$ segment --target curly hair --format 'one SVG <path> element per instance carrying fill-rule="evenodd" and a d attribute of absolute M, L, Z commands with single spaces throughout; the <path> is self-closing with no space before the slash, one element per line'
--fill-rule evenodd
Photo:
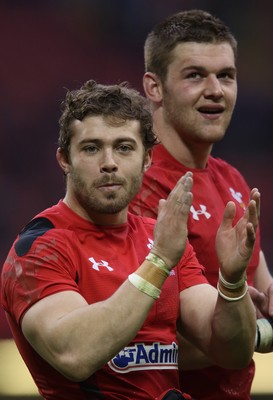
<path fill-rule="evenodd" d="M 109 120 L 112 124 L 121 123 L 127 120 L 136 120 L 140 122 L 140 132 L 145 150 L 151 149 L 157 140 L 152 128 L 152 119 L 147 100 L 136 90 L 128 87 L 128 83 L 124 82 L 116 85 L 105 85 L 96 83 L 94 80 L 88 80 L 79 90 L 67 91 L 65 99 L 61 104 L 62 113 L 59 122 L 59 135 L 58 144 L 65 157 L 69 159 L 70 144 L 73 133 L 71 128 L 71 124 L 74 120 L 78 120 L 82 121 L 86 116 L 103 116 Z"/>
<path fill-rule="evenodd" d="M 230 44 L 233 50 L 235 59 L 237 58 L 237 42 L 227 26 L 220 19 L 213 16 L 209 13 L 202 10 L 189 10 L 176 13 L 172 15 L 154 27 L 147 37 L 144 48 L 145 71 L 154 72 L 164 83 L 169 65 L 172 61 L 172 52 L 177 44 L 185 42 L 212 43 L 221 43 L 226 42 Z"/>

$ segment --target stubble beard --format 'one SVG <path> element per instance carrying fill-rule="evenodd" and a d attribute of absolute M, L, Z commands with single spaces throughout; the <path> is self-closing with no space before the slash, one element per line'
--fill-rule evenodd
<path fill-rule="evenodd" d="M 141 171 L 138 175 L 134 175 L 131 179 L 129 188 L 127 191 L 128 183 L 125 179 L 121 179 L 117 180 L 123 185 L 117 192 L 107 192 L 103 193 L 98 191 L 97 187 L 94 183 L 89 187 L 84 181 L 75 171 L 71 171 L 70 179 L 72 180 L 74 195 L 81 206 L 88 214 L 94 213 L 109 214 L 115 214 L 121 211 L 128 206 L 128 205 L 140 190 L 142 183 L 143 174 Z M 119 193 L 123 189 L 123 194 Z M 117 181 L 114 178 L 113 181 Z"/>

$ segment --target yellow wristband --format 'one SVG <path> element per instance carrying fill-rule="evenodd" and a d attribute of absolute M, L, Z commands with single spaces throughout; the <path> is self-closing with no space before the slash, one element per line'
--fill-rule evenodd
<path fill-rule="evenodd" d="M 146 260 L 150 261 L 151 262 L 166 273 L 168 277 L 170 275 L 170 271 L 167 265 L 164 260 L 159 257 L 153 253 L 151 252 L 146 256 Z"/>

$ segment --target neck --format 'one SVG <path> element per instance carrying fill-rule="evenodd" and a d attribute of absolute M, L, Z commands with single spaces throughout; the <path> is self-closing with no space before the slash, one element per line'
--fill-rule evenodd
<path fill-rule="evenodd" d="M 195 142 L 188 136 L 181 132 L 176 131 L 172 126 L 163 121 L 163 118 L 156 116 L 156 112 L 154 112 L 154 130 L 159 140 L 170 154 L 179 162 L 185 166 L 189 168 L 195 168 L 202 169 L 206 167 L 209 156 L 212 150 L 213 145 L 209 143 Z"/>
<path fill-rule="evenodd" d="M 126 223 L 127 219 L 128 211 L 128 207 L 124 209 L 119 212 L 112 214 L 102 213 L 82 207 L 80 203 L 67 192 L 63 200 L 66 205 L 74 212 L 82 218 L 86 220 L 91 222 L 96 225 L 102 225 L 107 226 L 118 225 Z"/>

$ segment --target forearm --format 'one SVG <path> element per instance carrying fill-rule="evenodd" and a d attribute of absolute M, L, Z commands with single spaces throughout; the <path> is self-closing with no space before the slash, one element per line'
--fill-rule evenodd
<path fill-rule="evenodd" d="M 178 333 L 179 345 L 179 370 L 189 370 L 205 368 L 216 364 L 225 368 L 236 368 L 243 364 L 248 364 L 248 361 L 253 351 L 253 323 L 249 317 L 249 311 L 252 315 L 252 307 L 249 299 L 243 301 L 247 304 L 243 304 L 238 309 L 238 304 L 235 306 L 225 304 L 223 299 L 218 298 L 214 314 L 211 317 L 211 335 L 207 345 L 203 342 L 203 347 L 205 351 L 202 351 Z"/>
<path fill-rule="evenodd" d="M 187 340 L 178 333 L 179 349 L 179 353 L 178 364 L 179 370 L 192 370 L 199 369 L 207 367 L 214 365 L 214 364 L 203 352 L 193 345 Z"/>
<path fill-rule="evenodd" d="M 224 368 L 240 368 L 248 364 L 253 354 L 254 348 L 256 325 L 256 320 L 254 308 L 248 293 L 239 301 L 229 302 L 221 298 L 219 294 L 215 288 L 208 284 L 194 286 L 185 290 L 180 293 L 181 307 L 181 324 L 178 325 L 179 333 L 199 349 L 211 362 Z M 206 366 L 206 360 L 202 358 L 200 367 Z M 179 351 L 183 359 L 183 346 Z M 189 368 L 194 368 L 193 365 Z"/>
<path fill-rule="evenodd" d="M 71 380 L 82 381 L 104 365 L 130 342 L 137 334 L 144 322 L 156 298 L 139 290 L 127 279 L 110 298 L 103 301 L 88 305 L 82 297 L 76 292 L 62 292 L 45 298 L 34 305 L 26 314 L 23 320 L 22 327 L 24 335 L 39 354 L 56 369 Z M 136 272 L 145 275 L 145 271 L 151 275 L 157 273 L 157 268 L 146 260 Z M 167 275 L 160 274 L 157 283 L 160 288 L 164 282 Z"/>
<path fill-rule="evenodd" d="M 126 281 L 114 295 L 105 301 L 88 306 L 84 309 L 78 310 L 72 315 L 65 317 L 60 326 L 60 332 L 69 331 L 65 344 L 62 339 L 59 343 L 64 355 L 70 357 L 70 353 L 74 355 L 73 365 L 75 373 L 78 373 L 80 367 L 86 370 L 81 372 L 80 380 L 82 380 L 82 375 L 88 377 L 106 363 L 134 338 L 144 322 L 153 303 L 154 299 L 138 290 Z M 56 330 L 56 338 L 59 334 Z M 70 365 L 67 371 L 70 372 Z M 77 351 L 74 351 L 76 345 Z"/>
<path fill-rule="evenodd" d="M 217 364 L 225 368 L 241 368 L 247 366 L 252 357 L 255 343 L 256 319 L 254 307 L 249 295 L 248 294 L 242 299 L 235 302 L 228 302 L 219 296 L 218 297 L 214 314 L 212 320 L 211 341 L 209 345 L 209 353 L 216 364 Z"/>
<path fill-rule="evenodd" d="M 137 289 L 127 280 L 111 297 L 104 301 L 93 304 L 81 306 L 57 318 L 53 314 L 54 323 L 44 320 L 37 335 L 33 334 L 26 329 L 24 332 L 27 338 L 39 354 L 55 368 L 69 379 L 81 381 L 85 379 L 106 363 L 134 338 L 142 325 L 153 303 L 154 299 Z M 62 293 L 62 297 L 72 295 L 73 302 L 73 292 Z M 58 301 L 58 294 L 53 296 L 52 301 Z M 38 318 L 34 313 L 32 318 Z"/>

